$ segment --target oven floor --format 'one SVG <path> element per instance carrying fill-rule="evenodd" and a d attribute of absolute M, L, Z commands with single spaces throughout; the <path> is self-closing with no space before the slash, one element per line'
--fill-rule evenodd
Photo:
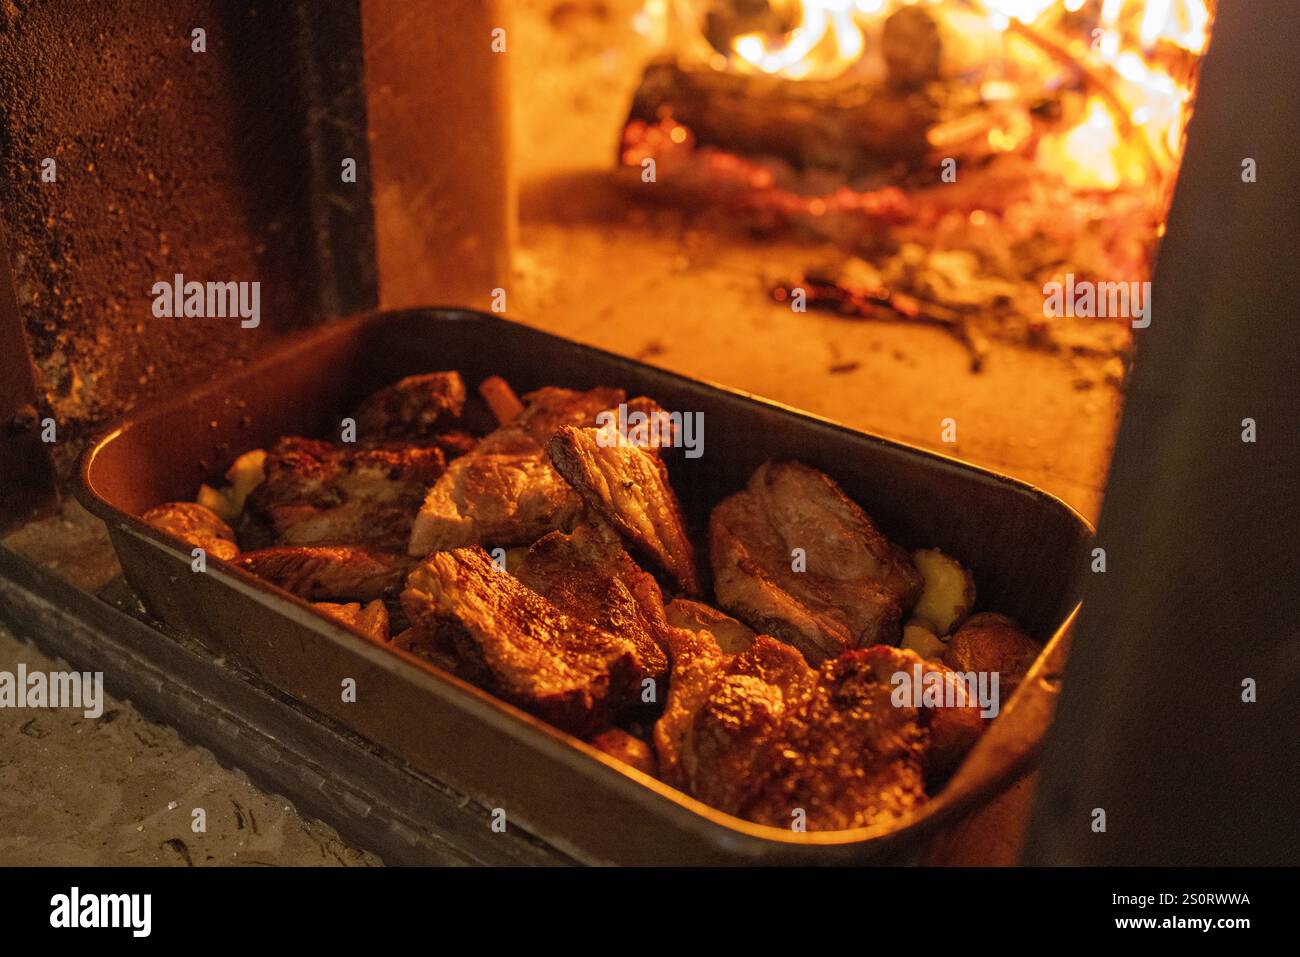
<path fill-rule="evenodd" d="M 328 825 L 300 816 L 289 803 L 256 787 L 241 772 L 225 769 L 208 750 L 186 744 L 173 729 L 144 718 L 131 704 L 105 695 L 102 715 L 93 721 L 70 709 L 0 708 L 0 796 L 0 863 L 10 866 L 138 866 L 268 865 L 373 866 L 381 862 L 368 852 L 346 845 Z M 14 673 L 20 661 L 31 671 L 59 668 L 54 660 L 0 628 L 0 670 Z M 197 834 L 192 827 L 194 809 L 203 808 L 207 829 Z"/>

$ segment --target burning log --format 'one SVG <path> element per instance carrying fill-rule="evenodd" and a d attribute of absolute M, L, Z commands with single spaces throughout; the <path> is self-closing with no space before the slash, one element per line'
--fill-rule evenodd
<path fill-rule="evenodd" d="M 851 69 L 838 78 L 817 80 L 723 70 L 662 60 L 648 65 L 633 101 L 628 121 L 653 125 L 668 118 L 689 129 L 698 145 L 717 147 L 736 155 L 779 157 L 799 170 L 822 169 L 837 171 L 851 177 L 897 166 L 918 167 L 930 151 L 927 134 L 936 123 L 949 92 L 939 80 L 942 47 L 938 26 L 929 13 L 911 6 L 895 12 L 885 23 L 881 42 L 886 74 L 884 82 L 865 80 L 861 72 Z M 709 38 L 715 49 L 726 49 L 730 34 L 753 28 L 755 16 L 779 19 L 781 9 L 762 2 L 737 3 L 732 0 L 708 20 L 718 35 Z"/>
<path fill-rule="evenodd" d="M 654 124 L 668 116 L 690 130 L 698 144 L 715 146 L 742 155 L 777 156 L 799 169 L 824 168 L 854 176 L 897 165 L 919 166 L 929 149 L 926 133 L 938 118 L 938 103 L 924 91 L 888 84 L 869 87 L 859 77 L 796 81 L 777 76 L 740 74 L 658 60 L 648 66 L 633 100 L 628 121 Z"/>

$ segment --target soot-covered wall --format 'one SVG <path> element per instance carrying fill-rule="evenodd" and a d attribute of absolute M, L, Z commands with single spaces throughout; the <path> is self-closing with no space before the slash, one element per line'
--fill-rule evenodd
<path fill-rule="evenodd" d="M 224 364 L 248 362 L 276 334 L 375 302 L 375 278 L 367 166 L 358 4 L 228 0 L 0 0 L 0 204 L 13 287 L 0 293 L 15 303 L 36 373 L 35 411 L 56 421 L 60 438 L 51 448 L 59 475 L 66 479 L 89 432 L 147 400 L 173 393 L 211 375 Z M 198 282 L 260 282 L 260 326 L 245 329 L 238 318 L 159 318 L 153 313 L 153 285 L 178 273 Z M 340 166 L 350 156 L 358 163 L 357 183 L 344 182 Z M 196 50 L 195 29 L 203 30 L 203 52 Z"/>

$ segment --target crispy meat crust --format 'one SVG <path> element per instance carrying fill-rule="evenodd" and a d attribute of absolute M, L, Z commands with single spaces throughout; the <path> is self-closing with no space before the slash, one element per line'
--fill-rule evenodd
<path fill-rule="evenodd" d="M 885 538 L 866 514 L 824 473 L 795 462 L 766 463 L 756 470 L 745 490 L 726 499 L 713 510 L 709 524 L 710 552 L 718 604 L 751 626 L 796 646 L 814 664 L 848 649 L 879 643 L 894 644 L 900 639 L 902 618 L 919 596 L 922 580 L 905 552 Z M 802 571 L 794 571 L 795 549 L 801 549 L 807 566 Z"/>
<path fill-rule="evenodd" d="M 458 424 L 466 402 L 466 387 L 459 373 L 454 371 L 444 371 L 406 377 L 374 393 L 361 403 L 354 415 L 357 425 L 359 441 L 381 443 L 385 440 L 402 440 L 414 443 L 430 441 Z"/>
<path fill-rule="evenodd" d="M 788 829 L 802 810 L 809 831 L 866 826 L 892 820 L 912 811 L 926 799 L 926 782 L 948 772 L 981 731 L 978 710 L 964 702 L 954 709 L 921 709 L 893 704 L 891 676 L 919 664 L 926 670 L 948 671 L 911 653 L 882 645 L 847 653 L 813 670 L 794 649 L 762 634 L 747 652 L 726 657 L 697 633 L 675 650 L 669 702 L 654 732 L 662 779 L 721 810 L 760 823 Z"/>
<path fill-rule="evenodd" d="M 397 552 L 405 546 L 415 514 L 428 486 L 443 474 L 446 459 L 437 447 L 368 449 L 335 446 L 327 442 L 286 436 L 268 452 L 265 465 L 266 479 L 249 495 L 248 509 L 269 522 L 278 545 L 366 545 Z"/>
<path fill-rule="evenodd" d="M 394 597 L 400 592 L 407 573 L 415 563 L 405 555 L 349 546 L 327 546 L 305 547 L 281 546 L 245 553 L 237 562 L 247 570 L 305 599 L 313 601 L 372 601 L 377 598 Z"/>
<path fill-rule="evenodd" d="M 639 682 L 648 677 L 658 684 L 666 677 L 668 664 L 663 634 L 667 627 L 661 591 L 655 580 L 632 560 L 610 528 L 594 525 L 581 525 L 570 535 L 554 531 L 532 545 L 514 573 L 519 581 L 554 604 L 562 612 L 631 641 L 635 648 Z"/>
<path fill-rule="evenodd" d="M 572 617 L 495 566 L 482 548 L 475 547 L 433 553 L 410 574 L 401 602 L 414 631 L 452 642 L 461 665 L 475 681 L 508 701 L 573 734 L 586 735 L 607 726 L 615 715 L 635 700 L 638 674 L 636 648 L 630 639 L 610 633 Z"/>
<path fill-rule="evenodd" d="M 209 556 L 232 561 L 240 554 L 233 530 L 213 512 L 204 506 L 191 502 L 171 502 L 147 510 L 141 517 L 144 522 L 170 534 L 195 547 L 203 548 Z"/>
<path fill-rule="evenodd" d="M 559 428 L 547 447 L 555 468 L 597 513 L 669 573 L 682 591 L 698 596 L 700 589 L 693 548 L 686 534 L 679 503 L 669 483 L 666 466 L 654 451 L 612 440 L 613 430 Z"/>
<path fill-rule="evenodd" d="M 528 544 L 550 531 L 571 528 L 581 515 L 582 501 L 554 470 L 544 451 L 545 444 L 560 425 L 589 423 L 603 409 L 624 399 L 622 390 L 604 388 L 583 392 L 547 387 L 525 396 L 526 408 L 515 419 L 485 437 L 472 451 L 455 460 L 428 492 L 411 531 L 408 550 L 414 556 L 476 544 L 498 547 Z"/>

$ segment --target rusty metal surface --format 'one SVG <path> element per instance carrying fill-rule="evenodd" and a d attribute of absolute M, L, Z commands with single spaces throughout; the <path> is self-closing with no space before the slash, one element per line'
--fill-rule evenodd
<path fill-rule="evenodd" d="M 86 506 L 106 521 L 127 578 L 153 614 L 176 630 L 244 662 L 273 686 L 331 717 L 485 806 L 505 808 L 510 818 L 579 860 L 648 863 L 883 861 L 914 856 L 934 830 L 996 794 L 1034 762 L 1053 712 L 1076 587 L 1091 536 L 1087 523 L 1061 502 L 1022 483 L 730 391 L 683 378 L 492 317 L 466 312 L 421 310 L 369 315 L 296 337 L 251 369 L 147 411 L 100 440 L 84 458 L 81 495 Z M 947 787 L 918 814 L 895 827 L 801 834 L 750 824 L 717 812 L 417 659 L 376 647 L 314 612 L 307 604 L 227 564 L 214 560 L 204 575 L 190 572 L 188 548 L 142 524 L 135 516 L 160 501 L 185 498 L 241 451 L 266 445 L 281 433 L 323 433 L 360 397 L 403 374 L 457 367 L 471 383 L 496 372 L 522 391 L 549 383 L 583 388 L 607 383 L 654 396 L 668 409 L 702 412 L 709 427 L 706 455 L 674 465 L 673 479 L 690 523 L 699 528 L 712 504 L 742 485 L 754 467 L 771 456 L 795 456 L 830 473 L 904 546 L 938 545 L 973 568 L 982 605 L 1014 615 L 1048 645 L 1029 677 Z M 339 702 L 342 677 L 353 677 L 363 691 L 355 704 Z"/>
<path fill-rule="evenodd" d="M 373 274 L 365 276 L 370 215 L 365 179 L 345 190 L 339 182 L 339 149 L 365 158 L 365 127 L 357 5 L 199 0 L 108 0 L 104 2 L 0 3 L 0 201 L 11 243 L 8 253 L 26 334 L 39 374 L 42 410 L 57 419 L 62 437 L 53 450 L 62 476 L 70 476 L 85 435 L 142 403 L 189 388 L 220 364 L 246 362 L 258 355 L 273 333 L 307 324 L 315 316 L 373 306 Z M 198 281 L 262 281 L 262 325 L 250 330 L 227 318 L 154 318 L 151 288 L 178 272 Z M 206 30 L 206 52 L 191 51 L 191 30 Z M 55 160 L 56 181 L 41 181 L 43 159 Z"/>

